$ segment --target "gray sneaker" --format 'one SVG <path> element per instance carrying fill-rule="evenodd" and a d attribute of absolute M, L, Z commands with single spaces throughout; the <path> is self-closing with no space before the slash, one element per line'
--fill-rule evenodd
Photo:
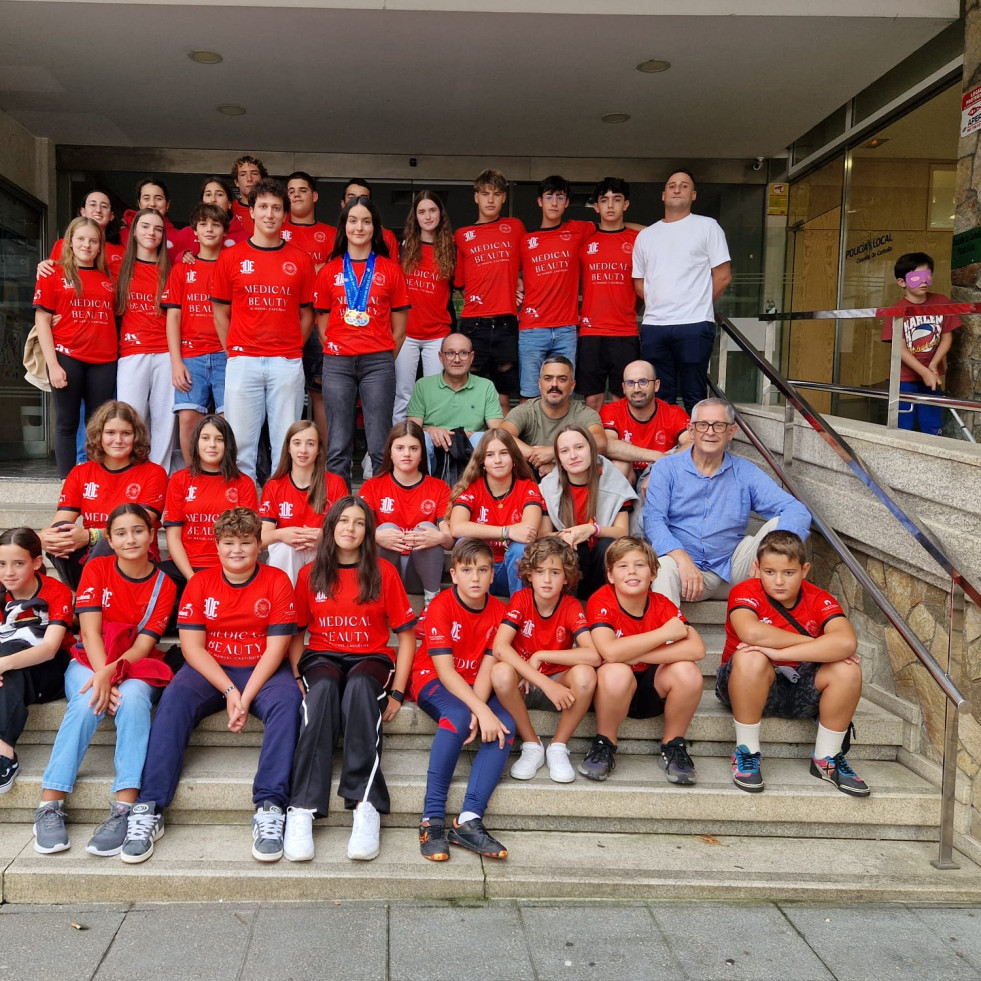
<path fill-rule="evenodd" d="M 156 805 L 152 803 L 136 803 L 130 808 L 126 824 L 126 835 L 119 854 L 122 861 L 128 864 L 138 864 L 148 859 L 153 854 L 154 842 L 162 836 L 165 830 L 163 815 L 156 812 Z"/>
<path fill-rule="evenodd" d="M 41 854 L 50 854 L 60 852 L 70 848 L 70 841 L 65 824 L 65 813 L 62 801 L 49 801 L 41 804 L 35 814 L 35 821 L 33 830 L 35 836 L 34 849 Z"/>
<path fill-rule="evenodd" d="M 109 857 L 119 854 L 127 835 L 128 816 L 130 812 L 131 805 L 114 800 L 109 815 L 96 829 L 86 847 L 86 851 L 91 854 L 104 857 Z"/>
<path fill-rule="evenodd" d="M 677 737 L 667 742 L 662 741 L 659 764 L 666 773 L 668 781 L 682 785 L 692 785 L 696 783 L 696 773 L 694 764 L 687 751 L 687 746 L 683 737 Z"/>
<path fill-rule="evenodd" d="M 285 815 L 282 808 L 266 800 L 256 811 L 252 820 L 252 831 L 253 839 L 252 854 L 255 859 L 262 862 L 274 862 L 283 857 Z"/>

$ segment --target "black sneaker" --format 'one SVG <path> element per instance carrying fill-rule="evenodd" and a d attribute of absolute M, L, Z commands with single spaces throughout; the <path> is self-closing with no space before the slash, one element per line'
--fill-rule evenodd
<path fill-rule="evenodd" d="M 604 781 L 616 767 L 615 753 L 617 746 L 605 736 L 597 734 L 588 753 L 578 767 L 578 771 L 591 780 Z"/>
<path fill-rule="evenodd" d="M 449 856 L 448 840 L 444 821 L 431 820 L 427 823 L 419 823 L 419 838 L 421 854 L 428 860 L 439 862 L 448 860 Z"/>
<path fill-rule="evenodd" d="M 16 753 L 15 758 L 11 759 L 5 756 L 0 755 L 0 795 L 9 791 L 12 787 L 19 770 L 19 764 L 16 759 Z"/>
<path fill-rule="evenodd" d="M 746 792 L 757 793 L 764 791 L 764 782 L 760 768 L 761 752 L 750 753 L 745 745 L 738 745 L 732 754 L 732 778 L 735 785 Z"/>
<path fill-rule="evenodd" d="M 669 742 L 662 742 L 659 763 L 661 767 L 666 773 L 669 782 L 684 785 L 693 785 L 696 781 L 696 774 L 693 762 L 688 754 L 684 737 L 677 737 Z"/>
<path fill-rule="evenodd" d="M 870 789 L 867 785 L 855 772 L 848 763 L 843 752 L 839 752 L 836 756 L 819 759 L 812 758 L 810 766 L 810 773 L 818 778 L 832 783 L 842 792 L 850 796 L 863 797 L 870 795 Z"/>
<path fill-rule="evenodd" d="M 266 800 L 255 812 L 252 819 L 252 831 L 253 839 L 252 854 L 255 859 L 262 862 L 274 862 L 282 858 L 284 849 L 284 837 L 285 815 L 282 808 Z"/>
<path fill-rule="evenodd" d="M 153 854 L 155 841 L 163 835 L 165 830 L 163 814 L 156 812 L 156 805 L 152 803 L 137 803 L 132 806 L 127 817 L 126 837 L 119 854 L 122 861 L 128 864 L 137 864 L 147 860 Z"/>
<path fill-rule="evenodd" d="M 483 856 L 501 859 L 507 858 L 508 853 L 506 848 L 492 837 L 486 830 L 481 819 L 475 818 L 463 824 L 454 823 L 447 833 L 447 840 L 451 843 L 464 847 Z"/>

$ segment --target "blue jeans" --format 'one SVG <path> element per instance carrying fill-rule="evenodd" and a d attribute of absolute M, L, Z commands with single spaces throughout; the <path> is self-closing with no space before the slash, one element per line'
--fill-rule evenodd
<path fill-rule="evenodd" d="M 642 356 L 653 364 L 660 382 L 659 397 L 670 404 L 675 404 L 680 390 L 686 412 L 690 414 L 694 405 L 706 397 L 706 380 L 717 327 L 711 321 L 690 324 L 672 325 L 641 325 Z"/>
<path fill-rule="evenodd" d="M 268 419 L 270 442 L 273 460 L 278 461 L 287 429 L 301 417 L 304 397 L 304 380 L 302 359 L 298 358 L 237 356 L 228 359 L 226 370 L 225 401 L 225 416 L 236 437 L 238 466 L 242 472 L 255 479 L 258 444 L 263 422 Z"/>
<path fill-rule="evenodd" d="M 518 566 L 526 548 L 524 544 L 512 542 L 506 552 L 503 561 L 495 562 L 494 571 L 494 577 L 491 587 L 491 593 L 498 596 L 505 595 L 510 596 L 522 589 L 524 584 L 518 573 Z"/>
<path fill-rule="evenodd" d="M 906 402 L 901 401 L 899 405 L 898 428 L 906 430 L 912 430 L 917 427 L 920 432 L 935 435 L 942 435 L 943 407 L 939 406 Z M 907 392 L 913 394 L 933 395 L 940 393 L 929 388 L 925 383 L 917 381 L 900 381 L 900 392 Z"/>
<path fill-rule="evenodd" d="M 323 399 L 328 430 L 327 469 L 351 483 L 351 466 L 356 420 L 356 401 L 360 397 L 367 448 L 375 475 L 381 470 L 385 444 L 391 427 L 395 392 L 395 364 L 392 352 L 386 351 L 354 356 L 324 355 L 322 377 Z"/>
<path fill-rule="evenodd" d="M 72 792 L 79 767 L 99 723 L 106 714 L 96 715 L 89 706 L 92 695 L 91 690 L 79 695 L 80 688 L 93 676 L 93 671 L 72 658 L 65 673 L 65 688 L 68 705 L 54 743 L 49 761 L 42 778 L 42 788 L 67 793 Z M 116 739 L 114 760 L 116 776 L 112 786 L 112 793 L 125 789 L 140 788 L 150 729 L 151 707 L 158 689 L 138 679 L 127 679 L 119 687 L 122 698 L 115 717 Z"/>
<path fill-rule="evenodd" d="M 429 473 L 432 474 L 435 466 L 435 448 L 431 438 L 428 432 L 424 432 L 425 443 L 428 461 L 428 465 Z M 470 443 L 475 450 L 485 431 L 474 431 L 470 437 Z"/>
<path fill-rule="evenodd" d="M 575 369 L 578 342 L 576 325 L 551 328 L 535 328 L 518 330 L 520 377 L 520 393 L 523 398 L 537 397 L 540 393 L 538 385 L 542 366 L 550 355 L 563 355 L 570 359 Z"/>
<path fill-rule="evenodd" d="M 191 388 L 187 393 L 175 389 L 173 411 L 193 410 L 203 414 L 207 413 L 212 400 L 214 404 L 214 411 L 219 414 L 225 412 L 225 379 L 228 359 L 224 352 L 215 352 L 194 357 L 184 358 L 183 362 L 191 378 Z"/>

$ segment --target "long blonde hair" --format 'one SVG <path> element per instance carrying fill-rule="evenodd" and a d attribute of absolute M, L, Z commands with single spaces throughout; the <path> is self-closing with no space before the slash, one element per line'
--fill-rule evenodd
<path fill-rule="evenodd" d="M 77 217 L 70 222 L 64 236 L 60 263 L 62 267 L 64 278 L 70 280 L 75 288 L 76 296 L 81 296 L 81 281 L 78 271 L 78 264 L 71 246 L 71 241 L 74 234 L 79 228 L 92 227 L 96 229 L 99 235 L 100 244 L 95 263 L 97 269 L 104 274 L 109 275 L 105 255 L 105 240 L 103 230 L 94 219 L 87 217 Z"/>
<path fill-rule="evenodd" d="M 522 456 L 515 440 L 510 432 L 501 428 L 496 428 L 485 432 L 471 456 L 459 479 L 451 491 L 447 516 L 452 509 L 456 500 L 474 482 L 485 475 L 484 460 L 490 443 L 495 440 L 501 442 L 507 450 L 512 460 L 512 479 L 534 480 L 533 474 L 528 464 Z"/>
<path fill-rule="evenodd" d="M 155 297 L 155 314 L 161 315 L 160 300 L 166 284 L 169 270 L 169 262 L 167 250 L 167 233 L 166 218 L 157 210 L 150 207 L 138 210 L 130 226 L 130 233 L 121 266 L 117 286 L 117 315 L 123 315 L 128 307 L 130 286 L 135 266 L 138 247 L 135 232 L 138 221 L 144 216 L 150 214 L 159 217 L 163 224 L 163 236 L 156 255 L 157 275 L 157 287 Z"/>

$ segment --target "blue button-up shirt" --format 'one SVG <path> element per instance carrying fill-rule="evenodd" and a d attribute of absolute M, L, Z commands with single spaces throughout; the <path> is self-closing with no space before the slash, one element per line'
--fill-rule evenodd
<path fill-rule="evenodd" d="M 758 467 L 749 461 L 726 452 L 720 467 L 712 476 L 703 475 L 695 466 L 690 448 L 683 452 L 662 458 L 651 470 L 644 510 L 645 533 L 659 556 L 682 548 L 700 570 L 713 572 L 730 582 L 732 553 L 745 535 L 751 512 L 767 519 L 779 518 L 779 527 L 807 539 L 812 516 L 804 505 L 783 490 Z"/>

